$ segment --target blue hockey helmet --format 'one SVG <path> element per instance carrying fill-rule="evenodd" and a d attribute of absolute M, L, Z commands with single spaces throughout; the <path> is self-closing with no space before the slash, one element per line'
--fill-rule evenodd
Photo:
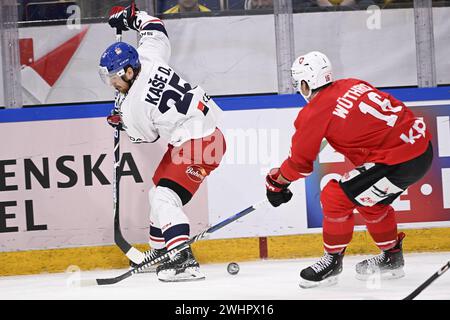
<path fill-rule="evenodd" d="M 124 42 L 116 42 L 107 48 L 102 55 L 100 60 L 99 71 L 100 76 L 103 81 L 104 82 L 109 85 L 111 84 L 111 79 L 115 76 L 122 77 L 125 73 L 125 69 L 128 65 L 134 69 L 140 68 L 140 64 L 139 57 L 137 50 L 132 46 Z"/>

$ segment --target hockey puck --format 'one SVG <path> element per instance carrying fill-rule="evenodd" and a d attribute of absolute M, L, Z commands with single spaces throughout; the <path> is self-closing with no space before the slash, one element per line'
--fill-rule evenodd
<path fill-rule="evenodd" d="M 236 275 L 239 271 L 240 269 L 238 264 L 233 262 L 228 264 L 227 269 L 228 273 L 232 275 Z"/>

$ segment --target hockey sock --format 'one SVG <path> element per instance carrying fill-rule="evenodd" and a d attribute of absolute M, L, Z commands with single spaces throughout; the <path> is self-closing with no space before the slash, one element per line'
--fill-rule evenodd
<path fill-rule="evenodd" d="M 335 219 L 324 216 L 323 223 L 323 243 L 325 251 L 331 254 L 335 253 L 339 253 L 343 251 L 351 241 L 353 232 L 354 224 L 354 218 L 353 214 L 344 217 L 339 219 Z"/>
<path fill-rule="evenodd" d="M 151 240 L 157 240 L 160 246 L 163 240 L 168 251 L 183 242 L 189 240 L 189 233 L 190 231 L 188 219 L 182 209 L 182 203 L 180 197 L 171 189 L 166 187 L 156 186 L 150 193 L 150 201 L 152 221 L 157 221 L 160 227 L 150 228 Z"/>
<path fill-rule="evenodd" d="M 397 225 L 395 217 L 395 213 L 391 205 L 375 205 L 371 207 L 358 207 L 358 210 L 365 220 L 368 231 L 378 247 L 383 251 L 388 250 L 392 248 L 396 245 L 398 236 L 397 233 Z"/>
<path fill-rule="evenodd" d="M 161 229 L 156 227 L 151 224 L 153 224 L 151 221 L 150 225 L 149 236 L 149 243 L 151 248 L 156 249 L 161 249 L 165 248 L 165 240 L 162 233 Z"/>
<path fill-rule="evenodd" d="M 178 224 L 176 225 L 171 227 L 165 230 L 163 233 L 166 245 L 167 250 L 170 250 L 180 244 L 188 240 L 189 240 L 189 224 Z"/>
<path fill-rule="evenodd" d="M 336 180 L 332 180 L 323 188 L 321 195 L 321 200 L 323 208 L 323 239 L 325 251 L 329 253 L 338 253 L 344 250 L 351 240 L 354 226 L 354 220 L 353 211 L 355 204 L 349 199 L 341 188 Z"/>

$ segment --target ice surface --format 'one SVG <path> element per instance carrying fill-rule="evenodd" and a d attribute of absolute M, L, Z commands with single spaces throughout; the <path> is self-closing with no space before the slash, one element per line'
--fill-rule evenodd
<path fill-rule="evenodd" d="M 84 279 L 115 277 L 127 270 L 110 270 L 71 272 L 52 274 L 0 277 L 0 299 L 113 299 L 190 300 L 310 300 L 329 300 L 340 299 L 363 300 L 368 299 L 372 300 L 385 299 L 394 300 L 404 298 L 427 279 L 450 259 L 450 252 L 443 253 L 419 253 L 405 254 L 405 278 L 380 281 L 377 277 L 364 281 L 355 279 L 354 265 L 368 256 L 346 256 L 344 260 L 344 269 L 336 286 L 325 288 L 303 289 L 298 287 L 299 271 L 315 262 L 318 258 L 310 258 L 290 260 L 267 260 L 247 262 L 240 262 L 240 272 L 236 275 L 230 275 L 227 271 L 227 263 L 217 264 L 202 264 L 202 270 L 206 275 L 206 280 L 196 282 L 168 283 L 159 282 L 154 274 L 137 274 L 114 285 L 107 286 L 75 287 L 69 285 L 72 279 L 80 276 Z M 450 300 L 450 270 L 436 280 L 415 299 L 439 300 L 441 299 Z"/>

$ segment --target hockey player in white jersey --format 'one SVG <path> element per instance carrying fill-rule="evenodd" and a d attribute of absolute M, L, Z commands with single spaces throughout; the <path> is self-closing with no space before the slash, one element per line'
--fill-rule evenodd
<path fill-rule="evenodd" d="M 170 249 L 189 239 L 190 230 L 189 221 L 182 208 L 193 196 L 206 176 L 218 167 L 226 148 L 224 136 L 216 126 L 221 110 L 202 88 L 192 86 L 180 77 L 168 63 L 171 55 L 171 47 L 167 33 L 162 21 L 139 10 L 133 4 L 127 7 L 113 7 L 110 13 L 109 25 L 121 31 L 136 30 L 141 36 L 137 50 L 132 46 L 123 42 L 117 42 L 106 49 L 100 59 L 100 74 L 102 79 L 120 92 L 117 99 L 118 110 L 114 110 L 108 118 L 108 123 L 126 132 L 132 142 L 137 143 L 154 142 L 161 138 L 168 142 L 168 148 L 153 176 L 154 187 L 149 191 L 150 211 L 150 245 L 152 249 L 145 254 L 152 256 Z M 169 282 L 198 280 L 206 277 L 199 271 L 199 266 L 190 247 L 174 256 L 170 261 L 157 266 L 156 272 L 159 280 Z"/>

